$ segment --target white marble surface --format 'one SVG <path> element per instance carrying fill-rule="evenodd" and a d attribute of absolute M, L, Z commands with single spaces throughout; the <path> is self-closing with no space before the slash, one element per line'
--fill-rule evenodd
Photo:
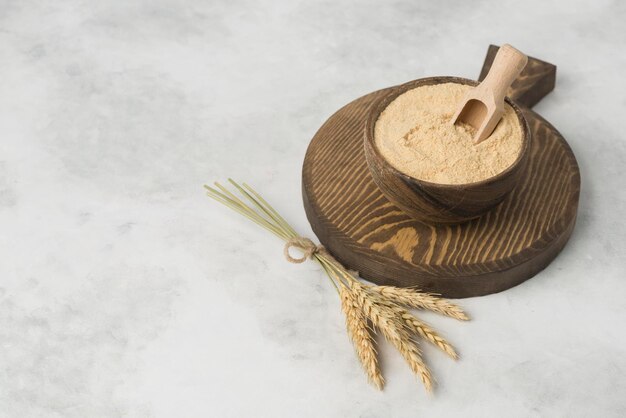
<path fill-rule="evenodd" d="M 486 2 L 358 2 L 245 0 L 192 2 L 160 0 L 101 2 L 0 1 L 0 417 L 269 417 L 626 416 L 626 247 L 625 134 L 626 3 L 617 1 L 573 2 L 516 1 Z M 535 108 L 567 137 L 580 163 L 583 181 L 578 224 L 570 243 L 549 268 L 527 283 L 500 294 L 461 301 L 475 319 L 467 324 L 428 316 L 461 349 L 463 359 L 456 364 L 429 348 L 426 354 L 440 385 L 435 396 L 428 397 L 396 354 L 386 346 L 381 349 L 388 385 L 382 394 L 367 386 L 346 336 L 336 296 L 315 264 L 292 265 L 282 260 L 282 245 L 275 238 L 203 196 L 202 183 L 231 176 L 254 184 L 302 233 L 311 234 L 300 200 L 300 168 L 308 141 L 322 122 L 341 105 L 369 91 L 427 75 L 477 76 L 488 44 L 505 42 L 558 65 L 558 88 Z"/>

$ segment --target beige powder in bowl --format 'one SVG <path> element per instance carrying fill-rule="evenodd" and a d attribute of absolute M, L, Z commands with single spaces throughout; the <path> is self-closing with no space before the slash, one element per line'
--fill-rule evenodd
<path fill-rule="evenodd" d="M 476 182 L 490 178 L 505 170 L 515 162 L 522 148 L 523 133 L 517 116 L 512 107 L 505 103 L 504 115 L 491 136 L 476 146 L 473 142 L 473 129 L 466 125 L 459 126 L 451 124 L 451 119 L 464 95 L 471 86 L 454 83 L 445 83 L 414 88 L 400 95 L 387 106 L 377 119 L 374 131 L 376 145 L 383 157 L 396 169 L 414 178 L 438 184 L 464 184 Z"/>

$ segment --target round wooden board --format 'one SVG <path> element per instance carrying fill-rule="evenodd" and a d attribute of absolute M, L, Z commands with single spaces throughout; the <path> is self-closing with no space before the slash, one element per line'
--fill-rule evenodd
<path fill-rule="evenodd" d="M 387 90 L 380 90 L 353 101 L 334 114 L 319 130 L 311 141 L 304 160 L 302 185 L 305 210 L 314 231 L 323 245 L 349 269 L 357 270 L 362 277 L 375 283 L 407 287 L 412 286 L 448 297 L 457 298 L 490 294 L 510 288 L 530 278 L 549 264 L 563 248 L 572 232 L 576 218 L 580 186 L 580 176 L 576 159 L 564 138 L 546 121 L 531 110 L 523 109 L 531 130 L 531 154 L 525 175 L 512 194 L 497 208 L 481 218 L 459 225 L 430 225 L 414 221 L 387 200 L 374 183 L 367 168 L 363 148 L 364 121 L 370 104 Z"/>

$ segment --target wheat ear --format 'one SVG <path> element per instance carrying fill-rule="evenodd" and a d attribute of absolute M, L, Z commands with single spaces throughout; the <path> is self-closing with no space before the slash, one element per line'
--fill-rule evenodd
<path fill-rule="evenodd" d="M 413 289 L 405 288 L 400 288 L 388 286 L 372 286 L 371 290 L 379 293 L 389 299 L 400 305 L 412 308 L 425 309 L 451 317 L 460 320 L 469 320 L 468 315 L 457 305 L 429 293 L 423 293 Z"/>
<path fill-rule="evenodd" d="M 375 327 L 380 330 L 386 339 L 398 350 L 414 373 L 420 377 L 424 386 L 428 392 L 432 392 L 432 376 L 430 371 L 423 361 L 420 351 L 416 343 L 411 338 L 404 323 L 401 318 L 397 316 L 392 308 L 385 304 L 379 303 L 377 294 L 368 292 L 365 287 L 356 281 L 349 283 L 353 291 L 360 306 L 365 314 L 372 322 Z"/>
<path fill-rule="evenodd" d="M 348 334 L 354 344 L 357 355 L 371 383 L 381 391 L 384 385 L 384 381 L 378 364 L 376 351 L 374 347 L 374 342 L 367 325 L 367 319 L 357 303 L 355 296 L 352 291 L 343 285 L 340 285 L 340 294 L 342 309 L 345 315 Z"/>
<path fill-rule="evenodd" d="M 408 328 L 440 349 L 456 361 L 459 358 L 457 353 L 452 345 L 442 337 L 433 329 L 428 325 L 401 307 L 398 313 L 403 319 L 407 325 Z"/>

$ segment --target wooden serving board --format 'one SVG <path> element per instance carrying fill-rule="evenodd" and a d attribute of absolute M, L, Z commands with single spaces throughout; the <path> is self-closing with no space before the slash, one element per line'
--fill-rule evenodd
<path fill-rule="evenodd" d="M 564 247 L 575 225 L 580 189 L 580 173 L 574 154 L 561 134 L 545 120 L 529 109 L 554 87 L 556 67 L 531 57 L 526 68 L 510 89 L 509 96 L 523 107 L 531 132 L 531 154 L 525 175 L 510 196 L 498 207 L 481 218 L 460 225 L 431 225 L 414 221 L 388 201 L 375 185 L 368 170 L 363 150 L 363 126 L 370 104 L 387 91 L 383 89 L 364 96 L 348 104 L 329 118 L 312 139 L 304 160 L 302 185 L 305 210 L 314 231 L 323 245 L 349 269 L 357 270 L 362 277 L 375 283 L 408 287 L 413 286 L 448 297 L 466 297 L 490 294 L 510 288 L 530 278 L 547 266 Z M 480 78 L 485 76 L 498 48 L 491 45 Z"/>

